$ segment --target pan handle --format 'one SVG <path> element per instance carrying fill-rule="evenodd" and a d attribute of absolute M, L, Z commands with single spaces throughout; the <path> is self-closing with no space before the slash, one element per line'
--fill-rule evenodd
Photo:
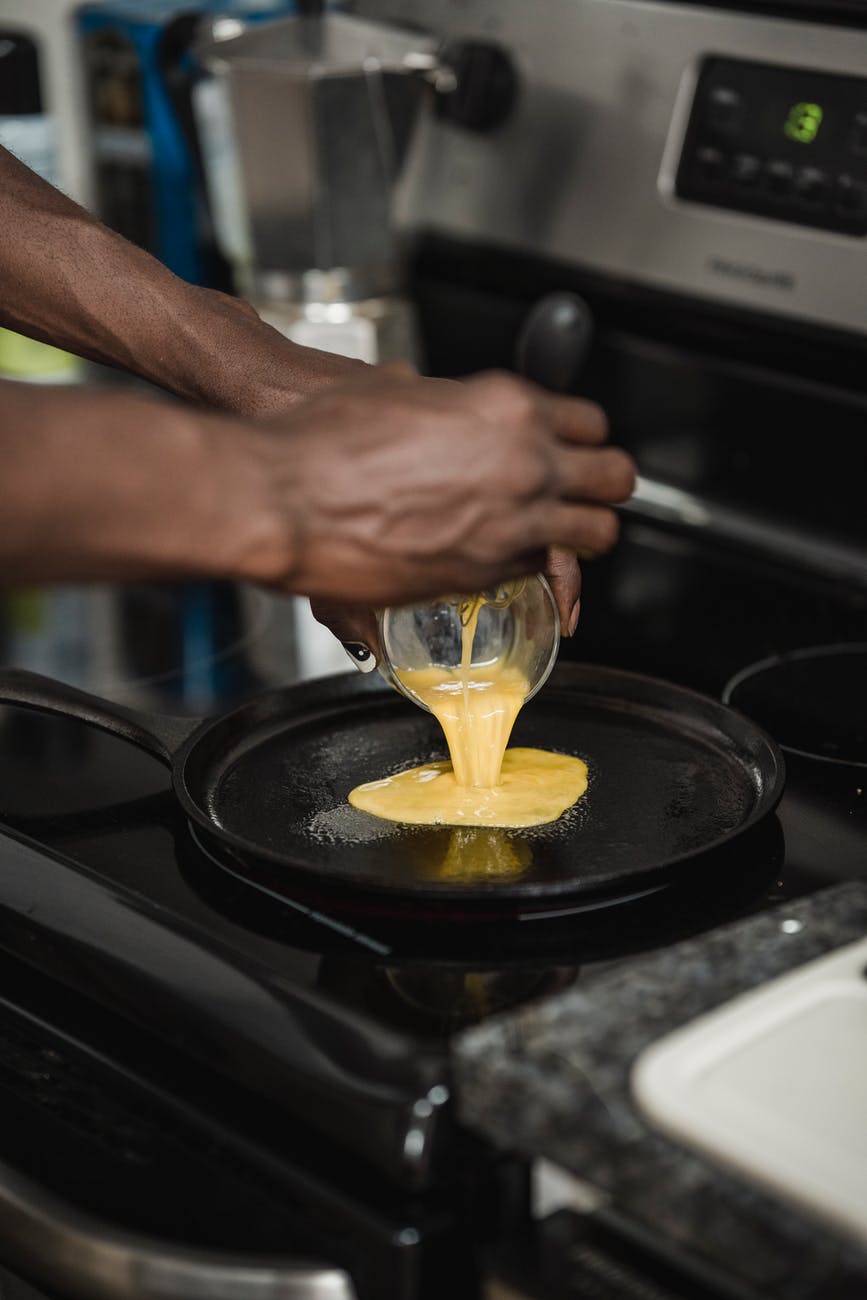
<path fill-rule="evenodd" d="M 176 752 L 200 724 L 200 719 L 162 715 L 150 715 L 101 698 L 62 682 L 21 669 L 11 669 L 0 673 L 0 704 L 11 704 L 79 720 L 135 744 L 171 767 Z"/>
<path fill-rule="evenodd" d="M 339 1268 L 313 1261 L 236 1255 L 190 1248 L 124 1231 L 81 1212 L 49 1194 L 7 1166 L 0 1164 L 0 1250 L 3 1260 L 36 1285 L 58 1289 L 59 1294 L 83 1300 L 184 1300 L 207 1296 L 217 1300 L 355 1300 L 356 1292 L 348 1275 Z"/>

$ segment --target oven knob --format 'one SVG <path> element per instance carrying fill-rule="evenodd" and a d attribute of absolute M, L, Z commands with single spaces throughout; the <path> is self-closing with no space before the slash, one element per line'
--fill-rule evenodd
<path fill-rule="evenodd" d="M 504 48 L 492 43 L 464 41 L 449 44 L 441 52 L 442 63 L 451 70 L 454 80 L 452 87 L 437 98 L 437 113 L 441 118 L 472 130 L 484 132 L 498 128 L 510 115 L 518 93 L 519 82 L 513 61 Z"/>

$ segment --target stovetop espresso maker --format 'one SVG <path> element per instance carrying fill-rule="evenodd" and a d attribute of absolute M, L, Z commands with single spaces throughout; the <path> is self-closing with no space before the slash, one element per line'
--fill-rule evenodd
<path fill-rule="evenodd" d="M 233 268 L 237 286 L 273 324 L 293 340 L 371 362 L 418 359 L 415 322 L 404 288 L 400 242 L 392 217 L 392 196 L 404 155 L 431 89 L 445 96 L 456 90 L 456 76 L 437 51 L 437 38 L 337 13 L 245 27 L 240 21 L 219 18 L 207 25 L 197 45 L 198 62 L 212 75 L 198 83 L 194 97 L 205 172 L 218 242 Z"/>

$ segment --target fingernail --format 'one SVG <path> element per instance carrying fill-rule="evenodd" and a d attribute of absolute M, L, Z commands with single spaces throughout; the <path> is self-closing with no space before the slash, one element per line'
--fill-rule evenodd
<path fill-rule="evenodd" d="M 574 634 L 577 627 L 580 615 L 581 602 L 579 598 L 573 605 L 568 624 L 568 635 L 571 636 Z"/>
<path fill-rule="evenodd" d="M 368 646 L 361 642 L 342 642 L 343 648 L 354 664 L 361 672 L 366 673 L 374 671 L 377 665 L 376 657 Z"/>

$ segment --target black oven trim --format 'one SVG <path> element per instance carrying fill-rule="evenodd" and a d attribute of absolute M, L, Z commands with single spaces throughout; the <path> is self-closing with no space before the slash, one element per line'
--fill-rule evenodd
<path fill-rule="evenodd" d="M 844 26 L 856 28 L 867 28 L 867 3 L 863 0 L 670 0 L 670 2 L 690 7 L 710 8 L 719 10 L 819 24 L 825 26 Z"/>
<path fill-rule="evenodd" d="M 600 328 L 621 329 L 694 353 L 704 352 L 827 386 L 850 400 L 864 399 L 867 414 L 867 336 L 826 326 L 651 287 L 562 261 L 424 231 L 417 237 L 410 268 L 410 284 L 424 311 L 424 298 L 444 286 L 481 292 L 503 299 L 505 322 L 511 313 L 520 320 L 522 309 L 551 291 L 568 290 L 588 297 Z"/>

